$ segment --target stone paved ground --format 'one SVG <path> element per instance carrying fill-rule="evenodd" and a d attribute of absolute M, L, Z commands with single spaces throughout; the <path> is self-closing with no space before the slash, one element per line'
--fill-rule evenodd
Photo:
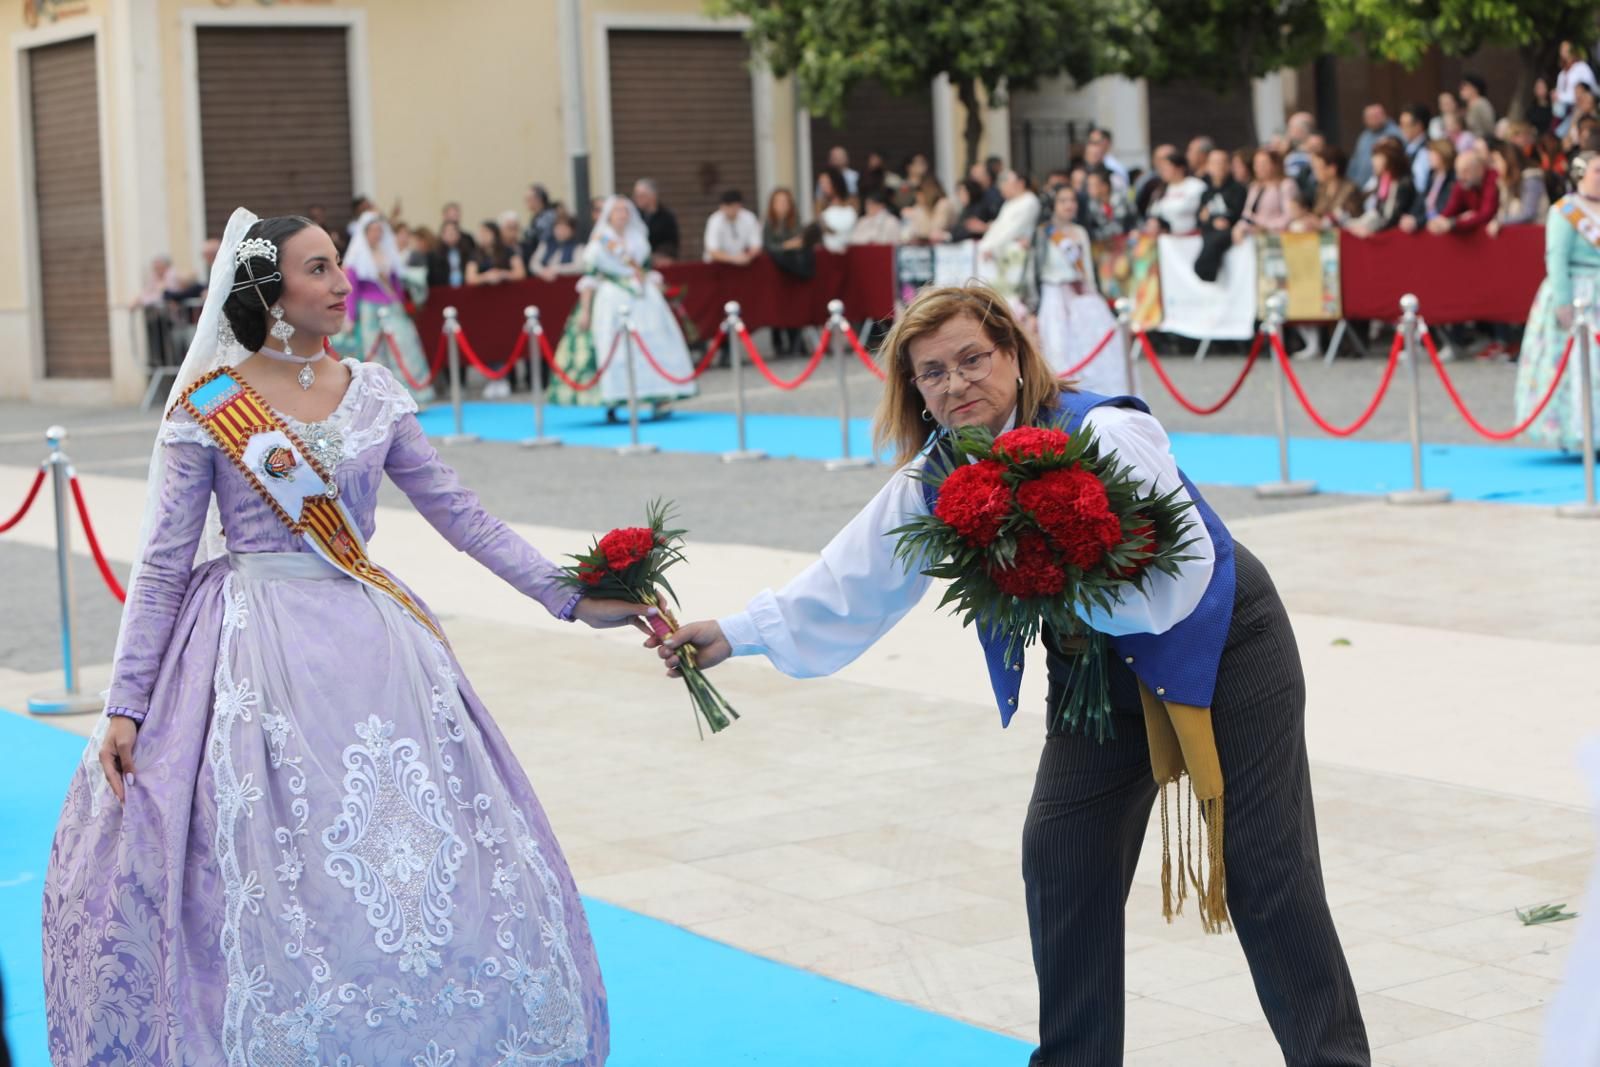
<path fill-rule="evenodd" d="M 797 682 L 751 660 L 728 664 L 719 681 L 746 719 L 708 743 L 696 741 L 681 694 L 626 637 L 556 625 L 445 545 L 390 494 L 373 550 L 440 610 L 467 669 L 529 768 L 585 891 L 748 950 L 1028 1039 L 1035 1035 L 1036 1004 L 1020 890 L 1019 834 L 1042 729 L 1040 670 L 1030 672 L 1024 710 L 1010 731 L 998 730 L 971 637 L 926 605 L 838 678 Z M 1523 928 L 1513 907 L 1579 899 L 1595 844 L 1572 754 L 1599 719 L 1592 676 L 1600 639 L 1600 527 L 1558 521 L 1547 509 L 1470 504 L 1409 511 L 1350 496 L 1268 503 L 1240 490 L 1206 490 L 1237 534 L 1269 564 L 1294 618 L 1309 681 L 1308 722 L 1325 876 L 1380 1063 L 1402 1066 L 1533 1063 L 1544 1008 L 1555 993 L 1576 923 Z M 630 520 L 648 495 L 671 492 L 695 533 L 694 561 L 678 587 L 693 613 L 717 614 L 793 573 L 878 486 L 883 471 L 829 474 L 803 461 L 725 467 L 715 456 L 665 455 L 628 459 L 584 448 L 535 453 L 486 443 L 445 450 L 490 506 L 552 555 L 573 550 L 596 528 Z M 1279 1062 L 1234 936 L 1205 937 L 1194 918 L 1164 925 L 1149 848 L 1129 906 L 1129 1064 L 1267 1064 Z M 0 404 L 0 511 L 19 497 L 39 457 L 42 426 L 63 421 L 106 547 L 125 575 L 153 418 L 130 411 L 69 411 Z M 29 693 L 56 683 L 53 558 L 44 510 L 0 540 L 0 707 L 19 708 Z M 86 559 L 75 565 L 86 685 L 103 682 L 117 615 Z M 1309 391 L 1336 418 L 1351 418 L 1375 386 L 1380 365 L 1373 360 L 1304 366 Z M 1202 423 L 1157 404 L 1172 429 L 1263 433 L 1271 429 L 1269 378 L 1261 375 L 1222 416 Z M 1511 367 L 1457 365 L 1468 399 L 1490 424 L 1509 423 Z M 1173 377 L 1200 399 L 1219 395 L 1241 360 L 1173 361 Z M 752 408 L 831 413 L 832 392 L 815 387 L 751 397 Z M 1426 417 L 1430 441 L 1471 441 L 1430 382 Z M 1406 424 L 1398 393 L 1364 436 L 1401 438 Z M 727 376 L 712 374 L 697 405 L 726 407 Z M 872 386 L 860 375 L 856 410 L 867 410 Z"/>

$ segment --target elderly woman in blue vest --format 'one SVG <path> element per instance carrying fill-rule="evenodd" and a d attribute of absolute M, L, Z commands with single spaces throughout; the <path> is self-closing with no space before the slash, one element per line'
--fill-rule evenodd
<path fill-rule="evenodd" d="M 1177 708 L 1210 726 L 1181 742 L 1197 795 L 1226 794 L 1225 905 L 1216 899 L 1207 926 L 1233 921 L 1265 1011 L 1288 1064 L 1321 1067 L 1371 1064 L 1367 1039 L 1352 981 L 1329 913 L 1319 859 L 1303 727 L 1305 684 L 1289 619 L 1262 564 L 1239 544 L 1174 463 L 1167 435 L 1142 401 L 1064 389 L 998 294 L 976 286 L 926 290 L 902 315 L 882 349 L 889 380 L 876 418 L 879 442 L 897 447 L 903 468 L 823 551 L 821 557 L 781 590 L 761 592 L 739 615 L 685 625 L 659 649 L 671 671 L 678 647 L 692 642 L 705 666 L 738 654 L 762 654 L 796 678 L 829 674 L 851 662 L 906 615 L 932 583 L 895 559 L 893 529 L 931 510 L 930 489 L 911 475 L 947 429 L 980 424 L 998 433 L 1019 424 L 1059 423 L 1092 431 L 1155 495 L 1177 488 L 1194 501 L 1198 541 L 1176 575 L 1152 575 L 1145 593 L 1128 593 L 1114 611 L 1086 616 L 1088 625 L 1108 635 L 1113 704 L 1121 725 L 1105 743 L 1050 725 L 1022 835 L 1023 876 L 1040 998 L 1040 1044 L 1031 1065 L 1102 1067 L 1123 1060 L 1125 905 L 1160 781 L 1169 782 L 1174 739 L 1161 723 L 1178 720 Z M 984 648 L 1003 726 L 1015 710 L 1023 666 L 999 645 Z M 1074 651 L 1046 640 L 1051 707 L 1057 707 Z"/>

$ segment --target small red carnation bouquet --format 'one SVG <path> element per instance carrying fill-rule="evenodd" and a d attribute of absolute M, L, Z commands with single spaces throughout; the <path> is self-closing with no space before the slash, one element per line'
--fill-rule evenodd
<path fill-rule="evenodd" d="M 667 568 L 683 560 L 683 530 L 667 528 L 671 507 L 658 500 L 647 506 L 647 526 L 614 529 L 597 539 L 588 552 L 572 556 L 576 563 L 564 566 L 564 581 L 589 596 L 620 599 L 652 605 L 659 613 L 648 621 L 657 636 L 665 639 L 679 627 L 667 602 L 668 596 L 675 605 L 677 598 L 665 576 Z M 696 664 L 692 645 L 680 649 L 681 672 L 697 714 L 697 730 L 701 720 L 716 734 L 740 717 Z"/>
<path fill-rule="evenodd" d="M 1125 590 L 1143 590 L 1151 573 L 1175 574 L 1194 538 L 1186 536 L 1191 520 L 1183 513 L 1193 505 L 1176 491 L 1147 497 L 1129 466 L 1101 453 L 1092 433 L 1051 427 L 1020 427 L 995 437 L 983 427 L 962 427 L 936 446 L 918 477 L 939 489 L 933 512 L 895 530 L 898 557 L 926 574 L 951 582 L 939 607 L 952 606 L 964 623 L 1007 638 L 1007 663 L 1048 629 L 1074 665 L 1058 713 L 1068 729 L 1092 731 L 1099 740 L 1113 734 L 1104 636 L 1084 625 L 1081 615 L 1097 610 L 1107 613 Z"/>

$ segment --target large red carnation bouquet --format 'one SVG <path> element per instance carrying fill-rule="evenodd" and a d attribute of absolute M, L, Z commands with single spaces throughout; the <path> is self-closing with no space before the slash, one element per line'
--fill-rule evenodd
<path fill-rule="evenodd" d="M 1194 538 L 1187 537 L 1189 500 L 1179 500 L 1179 489 L 1160 496 L 1145 496 L 1130 467 L 1101 452 L 1091 432 L 1024 426 L 995 437 L 984 427 L 963 427 L 936 447 L 918 477 L 939 489 L 933 512 L 897 529 L 897 556 L 931 576 L 951 581 L 939 607 L 950 605 L 965 623 L 1006 638 L 1008 664 L 1045 631 L 1052 633 L 1073 664 L 1058 713 L 1068 728 L 1092 731 L 1101 741 L 1112 731 L 1104 636 L 1087 628 L 1080 617 L 1094 609 L 1108 613 L 1124 591 L 1143 590 L 1152 573 L 1175 574 Z"/>
<path fill-rule="evenodd" d="M 683 530 L 667 528 L 671 508 L 657 500 L 647 507 L 647 526 L 614 529 L 597 539 L 587 552 L 572 556 L 576 563 L 563 567 L 565 581 L 590 596 L 621 599 L 654 606 L 659 613 L 648 621 L 656 635 L 665 639 L 679 627 L 661 591 L 676 604 L 677 598 L 664 574 L 670 566 L 683 560 Z M 698 730 L 701 718 L 714 734 L 726 728 L 739 716 L 696 664 L 692 645 L 680 649 L 680 671 L 699 717 L 695 718 Z"/>

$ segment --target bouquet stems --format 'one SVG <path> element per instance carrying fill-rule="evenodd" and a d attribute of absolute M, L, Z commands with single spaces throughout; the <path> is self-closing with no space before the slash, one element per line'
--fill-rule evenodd
<path fill-rule="evenodd" d="M 696 725 L 702 739 L 705 735 L 701 723 L 702 718 L 713 734 L 725 729 L 740 716 L 708 679 L 696 662 L 695 650 L 692 645 L 684 645 L 679 651 L 680 673 L 686 684 L 696 716 Z M 662 598 L 653 590 L 641 595 L 639 601 L 653 606 L 659 614 L 651 620 L 652 629 L 664 639 L 679 630 L 679 624 Z"/>
<path fill-rule="evenodd" d="M 1106 667 L 1106 637 L 1102 634 L 1092 630 L 1074 637 L 1084 642 L 1081 651 L 1066 654 L 1068 670 L 1064 685 L 1064 691 L 1057 710 L 1058 721 L 1067 730 L 1092 735 L 1102 744 L 1107 737 L 1115 737 L 1109 693 L 1109 677 Z"/>

